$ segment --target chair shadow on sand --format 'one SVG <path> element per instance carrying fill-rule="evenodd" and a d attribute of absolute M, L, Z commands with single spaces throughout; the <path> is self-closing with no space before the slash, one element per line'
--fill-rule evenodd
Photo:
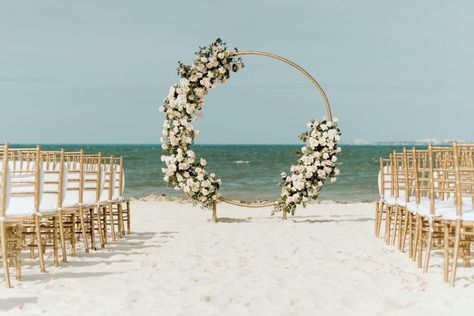
<path fill-rule="evenodd" d="M 0 299 L 0 311 L 5 311 L 5 312 L 18 307 L 22 306 L 26 304 L 36 304 L 38 299 L 35 297 L 18 297 L 14 298 Z"/>
<path fill-rule="evenodd" d="M 374 221 L 374 219 L 372 218 L 357 218 L 353 219 L 315 219 L 297 220 L 293 220 L 294 223 L 308 223 L 312 224 L 323 223 L 331 223 L 350 222 L 367 222 Z"/>
<path fill-rule="evenodd" d="M 76 272 L 66 271 L 71 267 L 90 267 L 101 264 L 110 265 L 116 263 L 126 263 L 132 261 L 122 257 L 115 259 L 113 258 L 117 256 L 139 255 L 144 253 L 143 249 L 154 248 L 161 248 L 160 243 L 168 241 L 163 239 L 175 238 L 172 235 L 179 232 L 137 232 L 126 236 L 122 239 L 118 239 L 117 242 L 109 241 L 109 245 L 104 248 L 97 247 L 97 250 L 90 250 L 89 253 L 83 253 L 80 248 L 76 257 L 68 256 L 68 263 L 60 263 L 60 269 L 57 269 L 53 266 L 51 257 L 48 258 L 47 265 L 47 273 L 36 273 L 37 264 L 36 260 L 29 260 L 32 272 L 23 274 L 23 281 L 36 281 L 45 282 L 56 279 L 66 278 L 79 278 L 100 277 L 113 274 L 120 274 L 123 272 Z"/>
<path fill-rule="evenodd" d="M 369 218 L 363 217 L 359 218 L 339 219 L 340 218 L 345 218 L 347 215 L 331 215 L 323 217 L 318 215 L 312 216 L 293 216 L 288 218 L 288 222 L 289 221 L 296 223 L 308 223 L 312 224 L 321 223 L 328 223 L 351 222 L 367 222 L 374 221 L 374 218 Z M 250 223 L 257 219 L 278 219 L 278 215 L 273 215 L 275 216 L 259 217 L 235 218 L 223 217 L 219 217 L 218 220 L 219 223 Z M 209 223 L 212 220 L 208 220 Z M 329 219 L 326 217 L 330 217 Z"/>
<path fill-rule="evenodd" d="M 253 220 L 252 219 L 251 217 L 245 218 L 233 218 L 223 217 L 219 217 L 218 220 L 219 223 L 249 223 Z M 208 220 L 209 222 L 212 220 Z"/>

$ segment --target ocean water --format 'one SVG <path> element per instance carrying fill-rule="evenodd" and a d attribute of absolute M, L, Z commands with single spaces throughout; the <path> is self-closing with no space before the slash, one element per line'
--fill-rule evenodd
<path fill-rule="evenodd" d="M 279 195 L 280 190 L 279 185 L 281 171 L 288 172 L 290 167 L 297 159 L 296 151 L 302 146 L 294 145 L 194 145 L 193 149 L 198 157 L 204 157 L 208 162 L 208 170 L 216 173 L 223 181 L 221 188 L 221 193 L 228 198 L 253 201 L 258 199 L 273 200 Z M 403 146 L 379 145 L 341 145 L 342 151 L 338 157 L 339 168 L 342 172 L 335 183 L 326 182 L 319 199 L 340 202 L 373 201 L 377 199 L 377 178 L 380 156 L 386 156 L 394 150 L 401 150 Z M 170 187 L 164 182 L 161 170 L 163 164 L 160 160 L 162 153 L 160 145 L 41 145 L 44 150 L 63 148 L 69 151 L 73 151 L 83 148 L 86 153 L 92 153 L 101 152 L 105 155 L 124 156 L 126 180 L 125 194 L 129 197 L 144 197 L 151 194 L 184 197 L 183 193 Z"/>

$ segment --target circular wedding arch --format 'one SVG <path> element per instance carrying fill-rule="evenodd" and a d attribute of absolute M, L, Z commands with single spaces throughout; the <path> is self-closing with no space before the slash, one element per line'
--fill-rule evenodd
<path fill-rule="evenodd" d="M 222 202 L 246 208 L 261 208 L 274 206 L 273 213 L 283 211 L 283 218 L 286 219 L 289 212 L 294 214 L 297 205 L 304 205 L 311 199 L 317 197 L 326 180 L 330 177 L 333 182 L 339 173 L 336 163 L 337 159 L 336 154 L 341 150 L 337 146 L 341 133 L 333 116 L 328 97 L 318 81 L 305 69 L 287 58 L 269 52 L 250 50 L 239 51 L 236 47 L 233 51 L 227 50 L 226 43 L 218 39 L 207 47 L 200 47 L 191 66 L 179 62 L 178 73 L 181 78 L 179 84 L 171 86 L 169 93 L 160 109 L 166 116 L 163 128 L 162 147 L 168 155 L 162 155 L 161 160 L 167 164 L 162 170 L 165 175 L 164 179 L 178 190 L 182 190 L 197 204 L 203 208 L 212 210 L 212 221 L 217 223 L 217 203 Z M 198 131 L 194 131 L 191 123 L 196 114 L 201 110 L 204 103 L 204 97 L 216 83 L 224 83 L 230 76 L 230 72 L 236 72 L 243 67 L 242 56 L 253 55 L 266 57 L 286 63 L 304 75 L 311 83 L 323 99 L 327 117 L 320 121 L 311 120 L 307 125 L 308 130 L 299 136 L 306 143 L 297 154 L 301 157 L 291 167 L 289 177 L 283 171 L 281 180 L 282 193 L 275 202 L 251 202 L 235 200 L 223 197 L 218 192 L 221 181 L 214 173 L 206 173 L 206 160 L 202 158 L 196 163 L 194 152 L 190 148 Z"/>
<path fill-rule="evenodd" d="M 332 109 L 327 95 L 324 90 L 315 77 L 302 67 L 294 62 L 286 58 L 272 53 L 261 51 L 247 50 L 242 51 L 238 51 L 233 54 L 237 56 L 241 55 L 254 55 L 266 57 L 270 58 L 286 63 L 300 72 L 308 79 L 316 89 L 323 99 L 328 120 L 333 121 Z M 263 203 L 255 202 L 246 202 L 229 199 L 222 196 L 220 196 L 219 201 L 229 204 L 241 207 L 254 208 L 263 208 L 273 206 L 274 202 Z M 213 210 L 212 219 L 214 222 L 218 222 L 217 215 L 217 202 L 213 206 Z M 283 213 L 283 218 L 287 220 L 287 213 L 285 210 Z"/>

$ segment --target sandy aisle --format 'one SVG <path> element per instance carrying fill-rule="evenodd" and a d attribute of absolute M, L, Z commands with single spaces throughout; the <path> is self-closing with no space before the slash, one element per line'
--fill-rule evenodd
<path fill-rule="evenodd" d="M 432 271 L 425 275 L 403 254 L 373 237 L 373 204 L 327 204 L 313 205 L 297 211 L 297 215 L 285 222 L 269 215 L 269 210 L 241 209 L 221 204 L 218 211 L 222 221 L 218 224 L 209 223 L 209 213 L 185 204 L 170 202 L 133 202 L 133 234 L 108 248 L 71 258 L 69 263 L 55 269 L 49 260 L 49 274 L 39 274 L 35 263 L 25 259 L 24 282 L 14 282 L 14 289 L 0 288 L 0 312 L 12 315 L 31 315 L 43 312 L 52 315 L 76 315 L 85 313 L 108 315 L 150 314 L 157 315 L 257 315 L 372 314 L 389 314 L 393 315 L 462 313 L 471 310 L 474 294 L 474 270 L 460 268 L 458 286 L 453 290 L 442 282 L 442 258 L 437 255 L 432 262 Z"/>

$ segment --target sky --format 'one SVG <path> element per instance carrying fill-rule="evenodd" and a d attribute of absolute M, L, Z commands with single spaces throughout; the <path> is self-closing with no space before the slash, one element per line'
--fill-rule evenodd
<path fill-rule="evenodd" d="M 472 87 L 474 72 L 474 5 L 474 1 L 400 0 L 321 1 L 317 0 L 164 1 L 156 0 L 51 1 L 1 0 L 0 5 L 0 142 L 21 143 L 159 143 L 164 116 L 158 110 L 170 86 L 179 80 L 176 73 L 177 60 L 191 64 L 195 50 L 221 36 L 231 48 L 268 51 L 291 59 L 315 76 L 326 92 L 343 134 L 342 142 L 349 143 L 459 139 L 473 140 L 474 95 Z M 207 97 L 202 118 L 195 124 L 202 134 L 195 142 L 207 144 L 281 144 L 298 143 L 297 135 L 305 130 L 307 121 L 326 116 L 322 99 L 304 76 L 284 63 L 257 56 L 244 56 L 245 68 L 226 83 L 213 89 Z"/>

